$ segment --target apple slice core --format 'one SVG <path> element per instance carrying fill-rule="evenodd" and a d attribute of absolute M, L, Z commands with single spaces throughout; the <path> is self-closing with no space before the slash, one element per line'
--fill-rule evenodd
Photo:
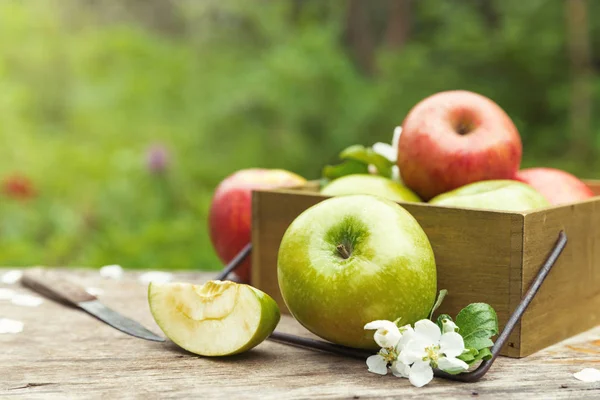
<path fill-rule="evenodd" d="M 273 299 L 264 293 L 250 286 L 229 281 L 210 281 L 202 285 L 194 285 L 187 283 L 150 283 L 148 291 L 149 304 L 153 317 L 166 336 L 179 346 L 193 353 L 205 356 L 220 356 L 236 354 L 251 349 L 267 338 L 273 331 L 279 321 L 280 315 L 277 305 Z"/>

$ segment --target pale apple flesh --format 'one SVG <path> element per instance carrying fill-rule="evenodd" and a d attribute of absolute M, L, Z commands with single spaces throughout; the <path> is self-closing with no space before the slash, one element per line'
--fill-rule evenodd
<path fill-rule="evenodd" d="M 364 331 L 364 324 L 379 319 L 395 320 L 400 317 L 402 324 L 408 324 L 427 317 L 436 296 L 436 267 L 433 252 L 427 237 L 418 223 L 403 207 L 389 200 L 366 195 L 349 195 L 329 198 L 306 210 L 295 219 L 284 234 L 278 256 L 278 281 L 283 298 L 292 315 L 308 330 L 321 337 L 332 342 L 356 348 L 377 349 L 372 332 Z"/>
<path fill-rule="evenodd" d="M 492 180 L 472 183 L 435 197 L 428 202 L 435 205 L 504 211 L 526 211 L 551 206 L 546 198 L 532 187 L 524 183 L 512 180 Z"/>
<path fill-rule="evenodd" d="M 338 178 L 329 183 L 321 190 L 321 194 L 329 196 L 334 196 L 356 194 L 366 194 L 378 196 L 394 201 L 401 202 L 420 202 L 421 200 L 414 192 L 402 184 L 382 176 L 362 174 L 353 174 Z"/>
<path fill-rule="evenodd" d="M 155 321 L 167 337 L 180 347 L 192 353 L 204 356 L 223 356 L 236 354 L 249 350 L 262 342 L 272 333 L 280 319 L 279 309 L 274 300 L 264 293 L 250 286 L 229 281 L 210 281 L 201 286 L 187 283 L 150 283 L 148 293 L 150 309 Z"/>

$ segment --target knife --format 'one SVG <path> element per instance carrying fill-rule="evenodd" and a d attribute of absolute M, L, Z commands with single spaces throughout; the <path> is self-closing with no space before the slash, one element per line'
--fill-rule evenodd
<path fill-rule="evenodd" d="M 127 334 L 140 338 L 152 341 L 163 342 L 165 339 L 156 335 L 138 323 L 112 310 L 101 303 L 96 296 L 92 295 L 80 286 L 69 281 L 55 273 L 50 272 L 41 268 L 32 268 L 25 271 L 21 279 L 21 284 L 46 297 L 66 305 L 72 306 L 81 309 L 100 320 L 113 327 Z"/>

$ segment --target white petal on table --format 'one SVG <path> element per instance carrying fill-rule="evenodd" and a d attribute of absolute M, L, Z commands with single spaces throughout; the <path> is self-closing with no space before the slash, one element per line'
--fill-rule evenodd
<path fill-rule="evenodd" d="M 19 333 L 23 331 L 24 324 L 22 322 L 10 319 L 4 318 L 0 318 L 0 334 L 12 334 Z"/>
<path fill-rule="evenodd" d="M 143 274 L 138 278 L 141 283 L 148 284 L 151 282 L 164 283 L 168 282 L 172 280 L 172 274 L 167 272 L 157 271 L 151 271 Z"/>
<path fill-rule="evenodd" d="M 17 293 L 13 290 L 4 288 L 0 288 L 0 300 L 11 300 L 16 294 Z"/>
<path fill-rule="evenodd" d="M 93 287 L 89 287 L 85 289 L 88 294 L 95 296 L 99 296 L 103 294 L 104 292 L 104 290 L 100 288 Z"/>
<path fill-rule="evenodd" d="M 22 275 L 22 271 L 18 270 L 10 270 L 2 275 L 0 281 L 5 284 L 14 284 L 18 282 L 21 279 Z"/>
<path fill-rule="evenodd" d="M 43 299 L 39 297 L 23 294 L 18 294 L 14 296 L 13 296 L 11 300 L 12 303 L 19 306 L 32 307 L 37 307 L 43 303 Z"/>
<path fill-rule="evenodd" d="M 593 368 L 586 368 L 572 375 L 579 380 L 585 382 L 600 382 L 600 370 Z"/>
<path fill-rule="evenodd" d="M 101 267 L 99 272 L 102 277 L 112 279 L 119 279 L 122 277 L 123 273 L 123 268 L 119 265 L 106 265 L 106 266 Z"/>

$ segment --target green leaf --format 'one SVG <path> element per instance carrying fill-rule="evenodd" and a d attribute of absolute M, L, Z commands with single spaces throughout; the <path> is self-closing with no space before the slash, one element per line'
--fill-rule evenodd
<path fill-rule="evenodd" d="M 492 354 L 489 348 L 483 348 L 485 349 L 481 349 L 473 361 L 474 362 L 478 361 L 479 360 L 487 360 L 492 358 Z"/>
<path fill-rule="evenodd" d="M 437 319 L 436 322 L 436 323 L 443 332 L 443 324 L 444 320 L 448 320 L 453 321 L 451 317 L 447 314 L 440 314 Z"/>
<path fill-rule="evenodd" d="M 368 174 L 368 165 L 358 161 L 354 160 L 347 160 L 337 165 L 328 165 L 324 167 L 322 173 L 323 177 L 327 179 L 332 180 L 339 178 L 346 175 L 357 174 Z"/>
<path fill-rule="evenodd" d="M 354 145 L 347 148 L 340 153 L 339 158 L 346 160 L 352 160 L 364 163 L 366 165 L 373 164 L 377 169 L 379 174 L 390 179 L 392 175 L 392 166 L 395 164 L 385 157 L 377 153 L 370 148 L 359 145 Z"/>
<path fill-rule="evenodd" d="M 434 304 L 431 310 L 429 316 L 430 321 L 433 315 L 433 314 L 437 308 L 439 308 L 448 292 L 446 289 L 442 289 L 439 293 L 437 299 Z"/>
<path fill-rule="evenodd" d="M 479 352 L 476 349 L 472 348 L 468 348 L 460 355 L 457 358 L 462 360 L 466 362 L 467 364 L 471 364 L 475 359 Z"/>
<path fill-rule="evenodd" d="M 460 333 L 464 340 L 465 348 L 472 348 L 479 350 L 492 346 L 493 342 L 490 338 L 498 333 L 498 325 L 497 316 L 493 308 L 487 304 L 483 303 L 472 303 L 461 310 L 457 316 L 455 322 L 460 329 Z"/>
<path fill-rule="evenodd" d="M 487 348 L 482 349 L 479 351 L 473 348 L 465 349 L 465 352 L 457 357 L 465 362 L 469 365 L 471 365 L 478 361 L 483 360 L 487 360 L 492 358 L 492 352 Z"/>
<path fill-rule="evenodd" d="M 442 370 L 450 374 L 455 375 L 456 375 L 460 373 L 465 372 L 465 370 L 461 368 L 456 368 L 452 369 L 448 369 Z"/>

